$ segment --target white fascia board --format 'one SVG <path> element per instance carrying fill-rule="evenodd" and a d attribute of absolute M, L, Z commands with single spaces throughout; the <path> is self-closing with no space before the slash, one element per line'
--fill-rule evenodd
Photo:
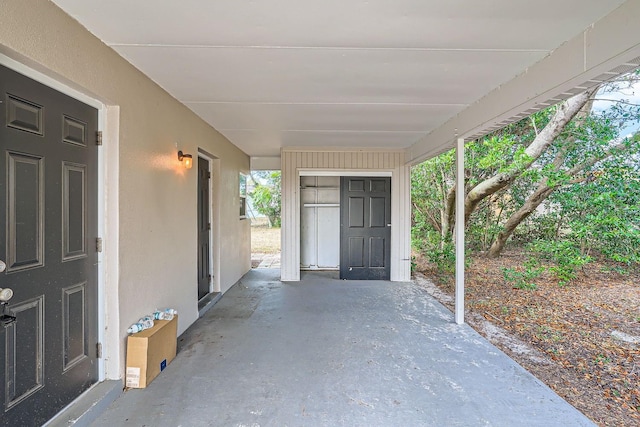
<path fill-rule="evenodd" d="M 598 78 L 604 75 L 610 78 L 628 71 L 630 67 L 619 67 L 640 57 L 640 27 L 637 23 L 637 18 L 640 14 L 640 1 L 629 0 L 617 9 L 593 24 L 582 33 L 565 43 L 541 60 L 510 81 L 492 91 L 444 124 L 416 142 L 409 150 L 408 161 L 414 165 L 454 147 L 456 137 L 469 139 L 499 128 L 568 97 L 598 83 Z"/>
<path fill-rule="evenodd" d="M 292 146 L 288 147 L 283 147 L 280 152 L 350 152 L 361 153 L 378 152 L 401 153 L 407 153 L 407 149 L 403 148 L 366 147 L 340 146 L 342 147 L 330 146 L 311 146 L 297 147 Z"/>
<path fill-rule="evenodd" d="M 303 169 L 301 167 L 298 171 L 300 176 L 351 176 L 374 177 L 392 177 L 393 174 L 392 169 L 384 170 L 377 170 L 369 169 L 365 170 L 345 169 L 336 169 L 332 170 L 307 168 Z"/>
<path fill-rule="evenodd" d="M 281 156 L 275 157 L 250 157 L 250 170 L 281 170 Z"/>

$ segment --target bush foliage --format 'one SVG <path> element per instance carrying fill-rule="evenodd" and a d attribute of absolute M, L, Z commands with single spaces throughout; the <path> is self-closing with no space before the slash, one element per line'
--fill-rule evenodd
<path fill-rule="evenodd" d="M 559 107 L 553 106 L 478 140 L 469 142 L 465 149 L 465 196 L 479 184 L 499 175 L 517 172 L 509 184 L 482 200 L 469 215 L 465 226 L 467 251 L 476 254 L 489 253 L 509 220 L 526 210 L 514 231 L 508 234 L 508 245 L 525 248 L 535 258 L 549 262 L 551 272 L 561 285 L 569 283 L 584 265 L 596 258 L 626 268 L 636 268 L 640 262 L 640 143 L 639 132 L 640 108 L 622 96 L 615 96 L 620 100 L 603 107 L 590 101 L 578 115 L 564 127 L 561 133 L 545 151 L 528 166 L 531 160 L 524 151 L 549 123 Z M 455 152 L 451 150 L 412 168 L 412 241 L 414 250 L 421 252 L 431 260 L 441 272 L 453 271 L 453 228 L 451 211 L 455 188 Z M 535 279 L 541 272 L 541 267 L 532 261 L 527 265 L 504 271 L 505 280 L 516 287 L 535 289 Z M 613 91 L 624 94 L 625 88 L 638 83 L 638 72 L 600 89 L 596 97 L 605 97 Z M 542 202 L 534 203 L 537 196 Z"/>

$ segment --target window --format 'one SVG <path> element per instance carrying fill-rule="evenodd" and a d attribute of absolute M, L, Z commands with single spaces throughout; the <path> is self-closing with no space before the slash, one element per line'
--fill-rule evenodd
<path fill-rule="evenodd" d="M 246 219 L 246 207 L 247 185 L 247 175 L 240 173 L 239 176 L 239 194 L 240 204 L 239 213 L 240 219 Z"/>

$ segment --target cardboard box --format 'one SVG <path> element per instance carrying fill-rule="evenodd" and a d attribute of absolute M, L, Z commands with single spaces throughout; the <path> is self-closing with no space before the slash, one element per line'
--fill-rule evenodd
<path fill-rule="evenodd" d="M 156 320 L 152 328 L 130 335 L 127 340 L 126 375 L 126 387 L 131 388 L 144 388 L 175 358 L 177 343 L 177 315 L 172 320 L 168 321 L 164 320 Z"/>

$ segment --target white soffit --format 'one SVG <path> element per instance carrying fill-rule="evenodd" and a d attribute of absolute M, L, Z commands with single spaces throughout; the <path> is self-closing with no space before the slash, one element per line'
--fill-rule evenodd
<path fill-rule="evenodd" d="M 453 0 L 388 0 L 303 2 L 294 0 L 281 0 L 257 2 L 185 0 L 181 1 L 157 0 L 54 0 L 59 6 L 251 156 L 279 156 L 282 147 L 361 147 L 412 148 L 415 158 L 440 146 L 427 137 L 498 87 L 505 84 L 619 6 L 624 0 L 495 0 L 491 1 Z"/>

